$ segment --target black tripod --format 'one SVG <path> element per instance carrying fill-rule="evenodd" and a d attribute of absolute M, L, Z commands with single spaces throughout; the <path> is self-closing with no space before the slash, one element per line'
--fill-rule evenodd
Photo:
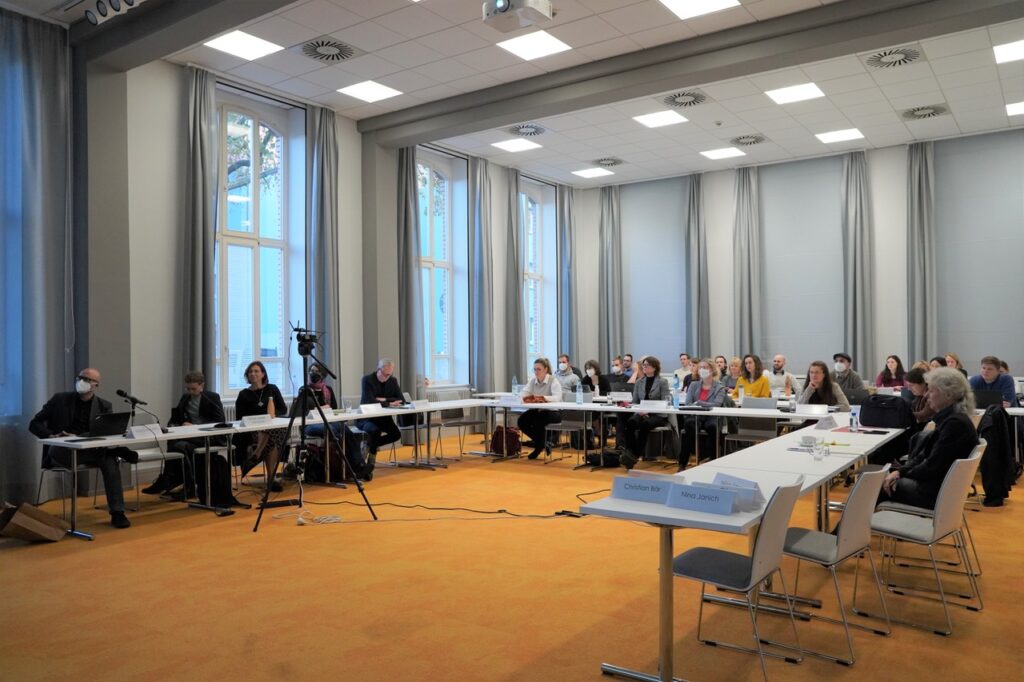
<path fill-rule="evenodd" d="M 308 452 L 306 444 L 306 416 L 308 412 L 306 405 L 307 398 L 312 401 L 325 428 L 325 437 L 327 441 L 327 454 L 326 463 L 328 474 L 330 469 L 329 454 L 331 446 L 337 447 L 344 457 L 349 470 L 355 473 L 350 454 L 338 441 L 325 416 L 321 406 L 308 383 L 304 383 L 296 397 L 299 410 L 292 410 L 286 432 L 290 433 L 296 418 L 300 419 L 299 438 L 300 442 L 296 458 L 295 469 L 299 490 L 299 498 L 269 501 L 270 488 L 276 476 L 277 465 L 269 472 L 263 497 L 253 531 L 257 532 L 265 509 L 290 506 L 303 506 L 303 487 L 304 471 Z M 300 333 L 299 351 L 303 359 L 303 378 L 305 382 L 308 378 L 309 362 L 310 356 L 332 378 L 337 379 L 336 375 L 312 353 L 312 346 L 315 341 L 303 341 Z M 373 519 L 378 520 L 375 512 L 358 477 L 354 475 L 353 479 L 357 488 Z M 307 334 L 306 338 L 316 338 Z M 278 465 L 282 458 L 278 456 Z"/>

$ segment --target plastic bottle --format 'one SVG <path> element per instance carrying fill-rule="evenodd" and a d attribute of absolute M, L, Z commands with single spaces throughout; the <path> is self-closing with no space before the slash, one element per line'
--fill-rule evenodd
<path fill-rule="evenodd" d="M 673 376 L 672 397 L 672 404 L 673 408 L 678 409 L 680 405 L 680 384 L 678 376 Z"/>
<path fill-rule="evenodd" d="M 577 405 L 583 405 L 583 391 L 582 382 L 577 382 L 575 392 L 575 401 Z"/>
<path fill-rule="evenodd" d="M 859 417 L 860 405 L 851 405 L 849 429 L 851 432 L 855 432 L 859 430 Z"/>
<path fill-rule="evenodd" d="M 512 393 L 518 395 L 520 392 L 520 387 L 517 376 L 514 375 L 512 378 Z"/>
<path fill-rule="evenodd" d="M 739 386 L 741 387 L 738 387 L 738 403 L 741 405 L 744 399 L 744 395 L 745 391 L 743 386 Z"/>

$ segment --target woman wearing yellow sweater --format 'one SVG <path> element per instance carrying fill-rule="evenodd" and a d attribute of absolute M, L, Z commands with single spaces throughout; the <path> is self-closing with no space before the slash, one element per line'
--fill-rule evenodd
<path fill-rule="evenodd" d="M 746 354 L 743 360 L 743 370 L 732 393 L 733 398 L 738 398 L 742 390 L 744 397 L 766 398 L 771 396 L 771 389 L 769 379 L 764 375 L 762 362 L 758 355 Z"/>

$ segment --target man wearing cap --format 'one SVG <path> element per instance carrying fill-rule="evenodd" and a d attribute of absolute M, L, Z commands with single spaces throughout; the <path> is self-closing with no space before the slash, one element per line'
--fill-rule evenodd
<path fill-rule="evenodd" d="M 839 352 L 834 354 L 833 358 L 834 362 L 834 370 L 831 374 L 832 381 L 838 385 L 846 394 L 853 390 L 865 390 L 865 386 L 863 380 L 857 372 L 851 369 L 852 359 L 850 355 L 844 352 Z"/>

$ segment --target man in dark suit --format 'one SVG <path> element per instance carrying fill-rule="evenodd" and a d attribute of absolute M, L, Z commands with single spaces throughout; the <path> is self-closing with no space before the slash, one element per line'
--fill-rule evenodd
<path fill-rule="evenodd" d="M 75 391 L 58 393 L 51 397 L 30 422 L 29 430 L 40 439 L 87 434 L 94 417 L 112 412 L 111 403 L 96 396 L 95 392 L 100 384 L 100 372 L 93 368 L 85 368 L 76 378 Z M 101 470 L 112 525 L 117 528 L 126 528 L 131 525 L 125 514 L 124 498 L 119 459 L 131 462 L 139 460 L 136 453 L 124 447 L 92 449 L 79 452 L 77 460 L 80 465 L 95 466 Z M 72 461 L 72 452 L 66 447 L 46 446 L 43 450 L 43 467 L 61 466 L 70 468 Z"/>
<path fill-rule="evenodd" d="M 206 483 L 205 438 L 173 440 L 167 450 L 184 454 L 184 459 L 167 460 L 164 470 L 151 485 L 141 491 L 146 494 L 159 494 L 171 491 L 185 483 L 185 495 L 191 497 L 196 494 L 195 483 L 197 479 L 199 484 L 198 497 L 205 504 Z M 219 394 L 205 389 L 205 378 L 202 372 L 193 371 L 186 374 L 184 381 L 186 390 L 173 410 L 169 426 L 176 426 L 224 422 L 225 417 L 222 402 Z M 211 495 L 216 506 L 227 506 L 236 503 L 230 489 L 230 470 L 226 459 L 217 456 L 210 462 L 211 476 Z"/>
<path fill-rule="evenodd" d="M 379 404 L 383 407 L 397 407 L 405 403 L 397 378 L 393 377 L 394 365 L 391 360 L 384 358 L 379 361 L 375 371 L 362 377 L 360 404 Z M 401 433 L 393 418 L 388 416 L 357 420 L 357 427 L 368 434 L 368 452 L 365 458 L 367 469 L 372 470 L 376 454 L 380 447 L 400 439 Z"/>

